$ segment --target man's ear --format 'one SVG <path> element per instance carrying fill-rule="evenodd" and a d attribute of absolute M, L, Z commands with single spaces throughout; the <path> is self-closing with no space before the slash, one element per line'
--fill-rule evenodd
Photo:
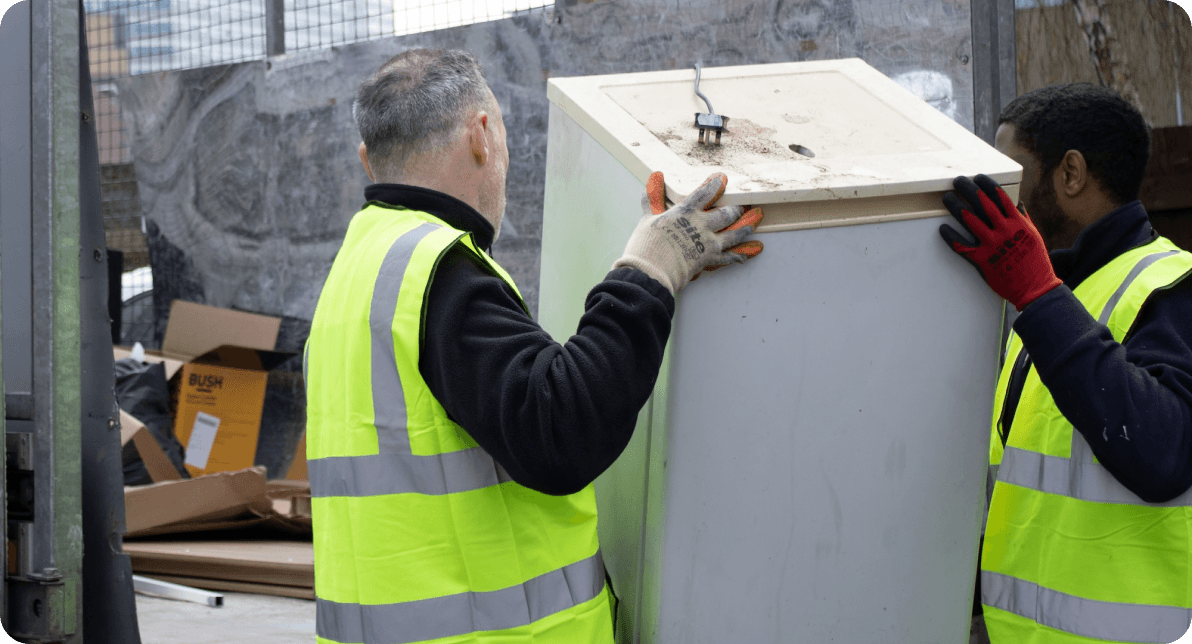
<path fill-rule="evenodd" d="M 468 122 L 468 134 L 470 147 L 473 157 L 477 164 L 482 166 L 488 163 L 490 151 L 489 132 L 489 115 L 484 111 L 478 111 L 471 116 Z"/>
<path fill-rule="evenodd" d="M 1068 198 L 1076 197 L 1088 186 L 1090 178 L 1086 161 L 1081 152 L 1077 150 L 1068 150 L 1062 158 L 1059 164 L 1055 175 L 1059 183 L 1056 187 Z"/>
<path fill-rule="evenodd" d="M 361 142 L 358 149 L 359 156 L 366 172 L 372 182 L 377 183 L 373 173 L 368 159 L 366 146 L 364 142 Z"/>

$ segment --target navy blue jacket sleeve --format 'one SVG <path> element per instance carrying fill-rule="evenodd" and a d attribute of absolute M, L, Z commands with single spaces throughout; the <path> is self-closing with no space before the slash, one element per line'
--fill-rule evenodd
<path fill-rule="evenodd" d="M 1124 486 L 1147 502 L 1163 502 L 1173 499 L 1192 487 L 1192 283 L 1186 280 L 1172 290 L 1155 293 L 1141 311 L 1132 333 L 1122 345 L 1114 341 L 1109 329 L 1096 321 L 1066 286 L 1057 287 L 1026 307 L 1013 325 L 1062 414 L 1082 433 L 1100 463 Z"/>
<path fill-rule="evenodd" d="M 635 427 L 638 413 L 652 393 L 670 331 L 675 299 L 661 284 L 635 269 L 615 269 L 588 294 L 576 334 L 560 345 L 520 307 L 512 288 L 479 266 L 479 260 L 456 247 L 446 253 L 431 283 L 427 302 L 420 370 L 429 388 L 455 422 L 461 425 L 519 484 L 547 494 L 560 495 L 580 491 L 608 467 L 625 448 Z M 551 305 L 579 306 L 578 302 Z"/>

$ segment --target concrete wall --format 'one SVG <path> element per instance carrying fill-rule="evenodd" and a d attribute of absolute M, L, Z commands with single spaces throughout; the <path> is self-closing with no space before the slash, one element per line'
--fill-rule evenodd
<path fill-rule="evenodd" d="M 702 60 L 707 67 L 861 56 L 971 129 L 973 115 L 969 7 L 966 0 L 613 0 L 529 12 L 504 20 L 241 64 L 125 78 L 119 85 L 154 262 L 154 283 L 161 326 L 172 297 L 288 317 L 297 325 L 292 341 L 299 342 L 350 217 L 359 209 L 367 180 L 357 158 L 358 137 L 351 118 L 351 99 L 356 83 L 388 58 L 404 49 L 420 46 L 464 48 L 478 55 L 505 116 L 511 157 L 506 221 L 493 253 L 515 278 L 533 311 L 538 309 L 538 279 L 547 128 L 546 82 L 549 77 L 681 68 Z"/>

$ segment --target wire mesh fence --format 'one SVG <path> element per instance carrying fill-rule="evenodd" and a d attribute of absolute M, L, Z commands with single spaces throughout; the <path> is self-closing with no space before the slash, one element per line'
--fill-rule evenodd
<path fill-rule="evenodd" d="M 126 74 L 201 67 L 263 58 L 266 54 L 267 6 L 275 0 L 85 0 L 92 55 L 111 63 L 111 72 Z M 283 0 L 281 25 L 284 32 L 283 51 L 294 52 L 352 43 L 375 38 L 404 35 L 498 19 L 554 4 L 554 0 Z"/>
<path fill-rule="evenodd" d="M 396 28 L 394 2 L 390 0 L 293 0 L 288 2 L 284 13 L 285 43 L 286 51 L 301 51 L 401 34 Z M 404 3 L 399 0 L 396 4 L 401 7 Z"/>
<path fill-rule="evenodd" d="M 281 31 L 281 52 L 300 52 L 493 20 L 553 4 L 554 0 L 85 0 L 87 35 L 100 156 L 102 210 L 108 247 L 123 259 L 123 343 L 152 341 L 152 277 L 141 209 L 137 193 L 136 175 L 123 122 L 117 79 L 131 75 L 197 68 L 266 58 L 270 30 Z M 270 20 L 270 8 L 280 8 L 281 20 Z"/>
<path fill-rule="evenodd" d="M 103 210 L 109 247 L 124 252 L 124 271 L 136 271 L 150 265 L 136 186 L 136 176 L 122 119 L 117 79 L 126 76 L 263 59 L 271 52 L 304 52 L 369 40 L 448 28 L 507 17 L 554 4 L 554 0 L 85 0 L 90 61 L 99 138 Z M 1055 82 L 1076 80 L 1109 83 L 1102 73 L 1103 68 L 1131 81 L 1143 98 L 1142 112 L 1156 125 L 1183 124 L 1185 105 L 1192 105 L 1192 79 L 1188 79 L 1190 39 L 1180 10 L 1161 0 L 1016 0 L 1019 92 Z M 1107 34 L 1116 25 L 1115 51 L 1131 51 L 1128 62 L 1120 52 L 1099 62 L 1090 54 L 1089 33 Z M 134 296 L 144 300 L 152 282 L 147 270 L 128 278 L 136 283 Z"/>

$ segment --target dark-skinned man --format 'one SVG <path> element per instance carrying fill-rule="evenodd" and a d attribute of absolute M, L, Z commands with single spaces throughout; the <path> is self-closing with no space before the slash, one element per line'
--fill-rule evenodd
<path fill-rule="evenodd" d="M 397 55 L 360 85 L 353 110 L 363 141 L 359 149 L 364 171 L 376 182 L 365 189 L 366 206 L 353 217 L 318 302 L 305 355 L 307 379 L 307 441 L 313 512 L 317 636 L 320 644 L 496 643 L 543 644 L 612 643 L 611 597 L 597 540 L 595 499 L 591 483 L 624 449 L 657 377 L 674 310 L 674 295 L 706 268 L 744 261 L 761 251 L 760 241 L 743 241 L 761 219 L 761 210 L 711 206 L 723 192 L 727 177 L 717 173 L 686 199 L 667 210 L 661 174 L 650 176 L 640 221 L 609 275 L 589 292 L 576 335 L 560 345 L 533 320 L 509 275 L 488 254 L 502 221 L 509 156 L 501 110 L 470 53 L 416 48 Z M 591 216 L 576 203 L 577 221 Z"/>
<path fill-rule="evenodd" d="M 1137 196 L 1149 155 L 1150 130 L 1137 110 L 1111 90 L 1085 83 L 1047 87 L 1016 98 L 1001 112 L 995 145 L 1024 167 L 1020 196 L 1023 213 L 989 177 L 957 178 L 944 204 L 974 239 L 944 224 L 939 231 L 947 243 L 976 267 L 989 285 L 1018 310 L 995 396 L 991 438 L 992 491 L 981 557 L 979 583 L 985 624 L 992 644 L 1063 644 L 1093 642 L 1172 642 L 1187 631 L 1192 603 L 1192 449 L 1192 279 L 1192 256 L 1155 233 Z"/>

